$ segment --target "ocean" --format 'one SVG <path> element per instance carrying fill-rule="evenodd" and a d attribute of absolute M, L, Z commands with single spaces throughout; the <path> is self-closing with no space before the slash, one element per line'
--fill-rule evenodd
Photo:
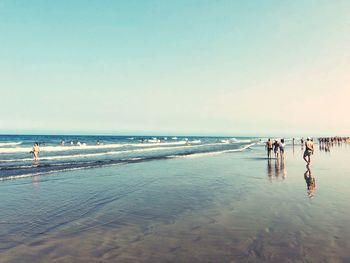
<path fill-rule="evenodd" d="M 185 157 L 191 157 L 224 153 L 239 151 L 243 151 L 251 146 L 260 142 L 260 138 L 200 137 L 162 136 L 161 137 L 147 136 L 57 136 L 37 135 L 33 136 L 29 135 L 0 135 L 0 180 L 13 179 L 37 175 L 66 171 L 99 167 L 107 165 L 116 165 L 155 160 Z M 30 152 L 35 142 L 39 143 L 40 151 L 40 157 L 38 161 L 35 160 Z"/>

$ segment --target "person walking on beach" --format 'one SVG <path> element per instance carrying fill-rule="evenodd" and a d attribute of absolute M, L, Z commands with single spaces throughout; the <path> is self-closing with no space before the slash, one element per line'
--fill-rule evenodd
<path fill-rule="evenodd" d="M 280 155 L 281 159 L 284 159 L 284 155 L 285 143 L 284 139 L 281 139 L 281 142 L 279 143 Z"/>
<path fill-rule="evenodd" d="M 35 142 L 33 147 L 30 153 L 32 153 L 34 156 L 34 160 L 38 160 L 39 158 L 39 154 L 40 150 L 39 145 L 37 142 Z"/>
<path fill-rule="evenodd" d="M 307 141 L 305 142 L 305 146 L 306 148 L 304 152 L 303 158 L 306 162 L 308 166 L 311 162 L 311 157 L 309 157 L 313 154 L 314 150 L 314 147 L 313 142 L 312 142 L 310 137 L 307 137 Z"/>
<path fill-rule="evenodd" d="M 268 159 L 271 159 L 271 154 L 273 147 L 273 145 L 271 139 L 269 138 L 267 142 L 266 141 L 265 149 L 267 149 L 267 153 Z"/>
<path fill-rule="evenodd" d="M 275 155 L 276 160 L 279 156 L 279 144 L 277 140 L 276 139 L 273 145 L 273 148 Z"/>

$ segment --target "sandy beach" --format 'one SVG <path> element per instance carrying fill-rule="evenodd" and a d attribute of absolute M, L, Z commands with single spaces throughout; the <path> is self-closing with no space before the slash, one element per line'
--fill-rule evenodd
<path fill-rule="evenodd" d="M 348 202 L 350 182 L 348 176 L 350 169 L 348 162 L 350 154 L 350 145 L 344 144 L 332 148 L 330 153 L 317 150 L 313 156 L 311 171 L 317 185 L 312 193 L 308 192 L 304 175 L 306 170 L 300 145 L 287 147 L 284 165 L 273 160 L 268 164 L 263 146 L 256 146 L 244 152 L 189 158 L 179 158 L 69 172 L 1 182 L 0 189 L 1 205 L 0 226 L 1 262 L 345 262 L 349 260 L 350 236 L 349 226 L 350 206 Z"/>

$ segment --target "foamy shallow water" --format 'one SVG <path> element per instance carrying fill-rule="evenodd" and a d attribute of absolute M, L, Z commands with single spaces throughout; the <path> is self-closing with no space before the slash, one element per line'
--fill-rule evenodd
<path fill-rule="evenodd" d="M 198 158 L 182 158 L 67 172 L 0 183 L 0 242 L 1 262 L 346 262 L 349 258 L 350 235 L 349 174 L 350 168 L 348 164 L 350 147 L 343 146 L 332 149 L 331 155 L 316 151 L 311 169 L 317 187 L 312 195 L 308 194 L 304 175 L 307 170 L 301 156 L 301 148 L 288 149 L 284 166 L 273 161 L 269 165 L 260 146 L 244 152 L 235 152 Z"/>

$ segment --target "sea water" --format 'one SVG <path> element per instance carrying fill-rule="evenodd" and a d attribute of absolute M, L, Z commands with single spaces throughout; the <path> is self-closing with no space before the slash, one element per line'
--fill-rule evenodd
<path fill-rule="evenodd" d="M 159 158 L 162 150 L 147 152 L 153 158 L 146 161 L 96 165 L 87 169 L 80 167 L 76 170 L 45 172 L 23 178 L 0 181 L 0 262 L 346 262 L 349 258 L 350 239 L 349 166 L 350 147 L 345 144 L 332 147 L 330 152 L 315 151 L 310 168 L 306 168 L 302 158 L 303 150 L 300 145 L 287 144 L 284 160 L 275 159 L 267 161 L 263 143 L 255 138 L 188 138 L 189 141 L 197 141 L 197 145 L 207 145 L 210 150 L 194 152 L 178 148 L 166 153 L 167 158 Z M 130 150 L 167 147 L 190 147 L 195 145 L 178 144 L 162 145 L 166 143 L 178 143 L 187 140 L 179 138 L 175 141 L 159 141 L 150 137 L 155 142 L 146 142 L 146 138 L 114 138 L 108 142 L 100 138 L 94 138 L 85 146 L 94 146 L 98 139 L 103 145 L 124 144 L 143 144 L 148 146 L 127 146 Z M 311 192 L 307 187 L 305 176 L 310 170 L 317 186 Z M 22 139 L 5 142 L 22 142 L 22 145 L 2 146 L 8 148 L 31 147 L 33 142 Z M 60 138 L 55 138 L 48 147 L 60 147 Z M 145 158 L 142 151 L 130 157 L 122 158 Z M 53 156 L 62 156 L 65 151 L 57 152 Z M 68 155 L 79 154 L 70 152 L 76 150 L 67 150 Z M 119 155 L 106 157 L 113 160 Z M 44 150 L 40 158 L 46 158 Z M 75 162 L 86 161 L 78 158 Z"/>
<path fill-rule="evenodd" d="M 256 138 L 239 138 L 189 137 L 175 137 L 165 136 L 159 137 L 140 136 L 136 137 L 124 136 L 39 136 L 2 135 L 0 138 L 0 180 L 3 180 L 57 172 L 91 168 L 103 166 L 147 161 L 159 159 L 165 159 L 193 155 L 217 154 L 225 152 L 238 151 L 242 151 L 260 141 Z M 39 143 L 40 151 L 40 156 L 39 160 L 34 160 L 30 152 L 35 142 Z"/>

